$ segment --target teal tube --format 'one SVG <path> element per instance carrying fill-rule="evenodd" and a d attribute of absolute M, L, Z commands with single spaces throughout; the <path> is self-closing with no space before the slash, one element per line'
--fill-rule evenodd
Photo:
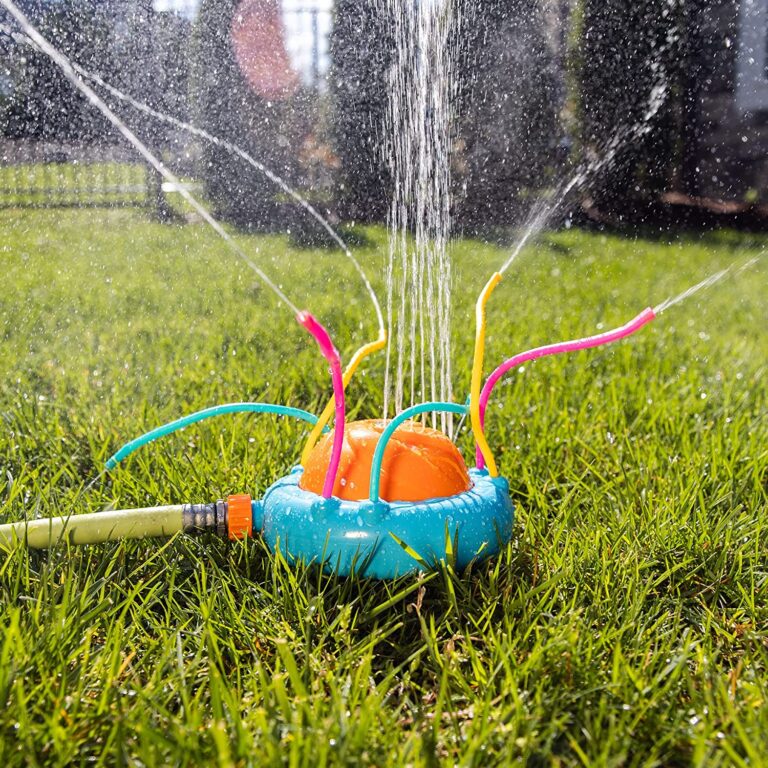
<path fill-rule="evenodd" d="M 412 417 L 429 412 L 444 412 L 464 415 L 468 414 L 468 406 L 444 402 L 428 402 L 410 407 L 402 412 L 392 420 L 379 438 L 371 465 L 370 488 L 369 500 L 375 504 L 379 501 L 381 467 L 387 443 L 400 425 Z"/>
<path fill-rule="evenodd" d="M 156 428 L 138 437 L 122 446 L 106 463 L 106 469 L 110 471 L 131 454 L 140 448 L 149 443 L 195 423 L 214 417 L 227 414 L 246 412 L 261 413 L 268 413 L 296 418 L 315 425 L 319 419 L 314 415 L 304 410 L 282 405 L 254 402 L 243 402 L 219 405 L 196 412 Z"/>

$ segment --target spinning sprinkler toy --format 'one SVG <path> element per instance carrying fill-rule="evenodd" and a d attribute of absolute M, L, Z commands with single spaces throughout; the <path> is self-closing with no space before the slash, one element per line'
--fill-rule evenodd
<path fill-rule="evenodd" d="M 202 420 L 230 413 L 249 412 L 293 417 L 310 423 L 313 427 L 298 466 L 271 486 L 260 500 L 243 493 L 212 502 L 102 512 L 24 521 L 0 526 L 0 544 L 9 547 L 21 542 L 32 548 L 46 548 L 62 542 L 89 544 L 126 538 L 167 537 L 180 532 L 195 534 L 210 532 L 234 540 L 261 534 L 273 551 L 280 551 L 290 561 L 317 562 L 343 576 L 354 572 L 376 578 L 391 578 L 448 560 L 460 571 L 471 562 L 496 554 L 511 538 L 515 513 L 507 481 L 500 475 L 484 432 L 486 411 L 494 386 L 513 367 L 538 358 L 605 345 L 634 334 L 657 316 L 655 309 L 646 309 L 624 326 L 599 335 L 532 349 L 506 360 L 483 382 L 486 302 L 502 276 L 496 272 L 482 292 L 476 306 L 476 336 L 470 395 L 466 403 L 426 402 L 404 410 L 392 420 L 345 421 L 345 391 L 362 359 L 385 346 L 385 334 L 357 351 L 343 372 L 340 356 L 325 328 L 309 312 L 298 312 L 296 319 L 312 336 L 330 367 L 334 395 L 319 417 L 301 409 L 259 402 L 224 404 L 188 415 L 151 431 L 126 444 L 106 462 L 109 471 L 142 446 Z M 415 420 L 419 416 L 433 411 L 469 416 L 476 443 L 476 467 L 468 470 L 460 452 L 448 436 Z M 333 415 L 333 430 L 327 427 Z"/>

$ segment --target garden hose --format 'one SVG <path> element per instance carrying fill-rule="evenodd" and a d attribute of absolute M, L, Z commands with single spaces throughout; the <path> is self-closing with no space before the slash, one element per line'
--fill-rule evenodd
<path fill-rule="evenodd" d="M 128 539 L 138 539 L 154 537 L 169 537 L 177 533 L 199 534 L 208 531 L 230 539 L 240 539 L 253 532 L 253 515 L 251 497 L 247 495 L 235 495 L 213 503 L 160 506 L 134 509 L 111 510 L 102 512 L 37 519 L 0 525 L 0 547 L 11 549 L 21 542 L 34 549 L 46 549 L 62 543 L 81 545 Z"/>

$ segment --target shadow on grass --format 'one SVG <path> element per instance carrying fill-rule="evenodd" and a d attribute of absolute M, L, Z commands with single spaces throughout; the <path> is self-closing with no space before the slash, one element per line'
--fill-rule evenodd
<path fill-rule="evenodd" d="M 337 242 L 331 237 L 329 233 L 316 222 L 312 220 L 294 224 L 290 229 L 289 242 L 292 247 L 298 249 L 311 250 L 321 248 L 331 250 L 341 250 Z M 336 227 L 337 233 L 350 249 L 367 249 L 375 245 L 372 239 L 361 228 L 348 225 Z"/>
<path fill-rule="evenodd" d="M 306 643 L 321 643 L 335 651 L 354 646 L 375 648 L 373 666 L 383 671 L 412 661 L 416 657 L 449 641 L 451 637 L 476 634 L 481 623 L 501 623 L 505 613 L 525 614 L 529 594 L 536 589 L 536 570 L 532 554 L 512 540 L 497 556 L 472 564 L 461 574 L 443 562 L 431 571 L 410 574 L 391 580 L 379 580 L 357 575 L 341 576 L 316 564 L 288 563 L 282 554 L 274 554 L 261 538 L 242 544 L 229 545 L 219 542 L 203 549 L 188 538 L 193 549 L 221 569 L 222 577 L 240 585 L 241 590 L 251 591 L 253 585 L 260 585 L 279 606 L 280 614 L 297 635 L 306 635 Z"/>

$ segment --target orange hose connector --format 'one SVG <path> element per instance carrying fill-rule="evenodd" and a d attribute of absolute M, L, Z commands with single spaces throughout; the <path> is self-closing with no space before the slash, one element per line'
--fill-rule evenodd
<path fill-rule="evenodd" d="M 253 525 L 252 502 L 251 496 L 247 494 L 229 495 L 227 502 L 227 520 L 228 536 L 230 540 L 238 540 L 252 535 Z"/>

